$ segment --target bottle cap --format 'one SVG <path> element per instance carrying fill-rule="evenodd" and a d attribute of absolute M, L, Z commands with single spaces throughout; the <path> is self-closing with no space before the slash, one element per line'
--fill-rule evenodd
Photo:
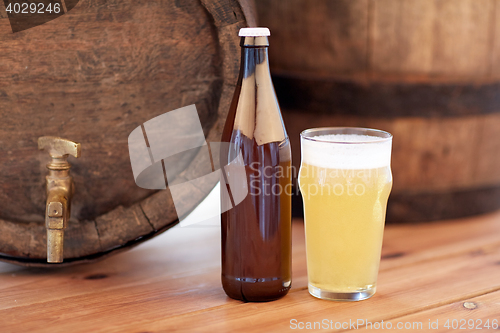
<path fill-rule="evenodd" d="M 265 37 L 270 36 L 270 31 L 268 28 L 264 27 L 254 27 L 252 28 L 241 28 L 239 32 L 239 37 Z"/>

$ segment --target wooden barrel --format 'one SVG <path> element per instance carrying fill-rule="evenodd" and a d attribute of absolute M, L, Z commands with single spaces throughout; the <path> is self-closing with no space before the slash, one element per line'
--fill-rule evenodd
<path fill-rule="evenodd" d="M 260 23 L 271 28 L 270 62 L 274 76 L 274 82 L 284 115 L 284 120 L 292 142 L 295 167 L 300 164 L 299 133 L 306 128 L 328 126 L 361 126 L 386 130 L 394 135 L 392 164 L 394 184 L 389 201 L 387 220 L 391 222 L 411 222 L 463 217 L 500 209 L 500 7 L 497 0 L 457 0 L 453 1 L 431 0 L 320 0 L 312 2 L 305 0 L 258 0 L 257 7 Z"/>
<path fill-rule="evenodd" d="M 44 218 L 46 201 L 45 184 L 47 153 L 37 149 L 37 137 L 50 135 L 63 137 L 82 144 L 82 158 L 70 159 L 76 190 L 72 203 L 71 219 L 65 233 L 65 264 L 89 261 L 128 248 L 177 224 L 178 219 L 169 190 L 155 191 L 142 189 L 135 184 L 128 152 L 127 140 L 130 133 L 146 121 L 168 111 L 192 104 L 196 105 L 207 141 L 219 141 L 239 71 L 239 46 L 238 29 L 255 24 L 252 2 L 231 0 L 129 1 L 111 2 L 99 1 L 80 1 L 76 7 L 62 17 L 37 27 L 13 34 L 6 15 L 0 16 L 0 138 L 0 260 L 27 265 L 46 265 L 46 236 Z M 186 189 L 192 207 L 205 197 L 215 184 Z M 178 179 L 187 178 L 207 156 L 195 156 L 196 163 L 188 161 L 184 171 L 178 174 Z"/>

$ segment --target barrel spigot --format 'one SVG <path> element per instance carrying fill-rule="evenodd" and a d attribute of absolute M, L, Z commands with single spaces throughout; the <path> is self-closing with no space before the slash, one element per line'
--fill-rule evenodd
<path fill-rule="evenodd" d="M 70 217 L 71 200 L 74 192 L 74 185 L 69 171 L 71 166 L 67 159 L 70 154 L 78 159 L 81 153 L 81 144 L 58 137 L 45 136 L 38 139 L 38 145 L 39 149 L 48 151 L 51 157 L 51 161 L 47 165 L 49 173 L 46 177 L 46 188 L 47 196 L 45 217 L 45 221 L 47 233 L 47 263 L 63 263 L 64 231 Z"/>

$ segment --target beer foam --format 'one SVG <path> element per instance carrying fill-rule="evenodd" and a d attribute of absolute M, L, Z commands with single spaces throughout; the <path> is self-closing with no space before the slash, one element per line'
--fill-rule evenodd
<path fill-rule="evenodd" d="M 391 155 L 392 139 L 386 139 L 374 136 L 353 134 L 332 134 L 310 137 L 301 139 L 302 162 L 322 168 L 341 169 L 370 169 L 390 166 Z"/>

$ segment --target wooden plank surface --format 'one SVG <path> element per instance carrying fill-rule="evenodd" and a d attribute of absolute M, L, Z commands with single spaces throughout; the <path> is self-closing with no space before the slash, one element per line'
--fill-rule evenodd
<path fill-rule="evenodd" d="M 291 331 L 294 324 L 327 321 L 333 331 L 344 331 L 334 324 L 359 320 L 396 324 L 400 322 L 417 322 L 440 321 L 438 332 L 448 331 L 443 325 L 447 319 L 500 320 L 500 212 L 468 219 L 427 224 L 391 225 L 386 227 L 377 295 L 367 301 L 348 303 L 319 300 L 308 295 L 303 227 L 302 221 L 296 220 L 293 226 L 293 280 L 291 292 L 281 300 L 267 303 L 244 303 L 227 298 L 220 285 L 220 231 L 218 227 L 176 227 L 162 235 L 132 250 L 97 263 L 65 268 L 39 269 L 20 267 L 0 262 L 0 332 L 150 332 L 173 331 L 234 332 Z M 474 310 L 463 308 L 464 302 L 477 304 Z"/>
<path fill-rule="evenodd" d="M 500 327 L 500 291 L 496 291 L 487 294 L 469 299 L 456 302 L 425 311 L 391 320 L 389 321 L 391 327 L 398 327 L 398 322 L 403 323 L 408 323 L 405 332 L 413 332 L 427 330 L 431 327 L 433 332 L 449 332 L 455 330 L 466 332 L 496 330 Z M 369 325 L 361 331 L 366 331 L 370 329 Z M 422 326 L 422 329 L 417 329 Z"/>

